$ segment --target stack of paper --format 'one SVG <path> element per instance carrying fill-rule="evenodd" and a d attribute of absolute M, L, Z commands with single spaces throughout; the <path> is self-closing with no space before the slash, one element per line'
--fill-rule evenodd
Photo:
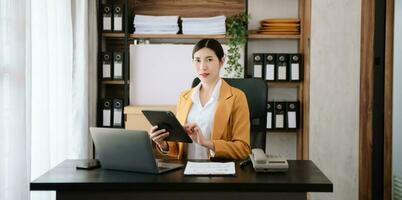
<path fill-rule="evenodd" d="M 179 16 L 155 16 L 139 15 L 135 15 L 134 20 L 135 34 L 177 34 L 179 30 L 178 21 Z"/>
<path fill-rule="evenodd" d="M 226 32 L 226 27 L 225 25 L 226 17 L 222 15 L 220 16 L 213 17 L 197 18 L 182 18 L 182 30 L 183 34 L 225 34 Z"/>

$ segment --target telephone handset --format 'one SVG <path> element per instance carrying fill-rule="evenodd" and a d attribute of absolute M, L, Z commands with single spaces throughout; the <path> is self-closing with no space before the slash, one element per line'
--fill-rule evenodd
<path fill-rule="evenodd" d="M 252 149 L 252 154 L 250 154 L 250 158 L 252 162 L 254 168 L 256 172 L 284 172 L 288 170 L 288 164 L 287 160 L 278 155 L 266 155 L 264 151 L 261 149 L 255 148 L 257 149 Z"/>

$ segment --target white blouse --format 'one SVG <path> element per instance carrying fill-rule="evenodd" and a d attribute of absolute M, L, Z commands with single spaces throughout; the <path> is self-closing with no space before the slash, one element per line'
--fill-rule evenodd
<path fill-rule="evenodd" d="M 205 138 L 211 139 L 211 133 L 213 125 L 216 107 L 217 101 L 219 97 L 221 85 L 222 85 L 222 81 L 220 78 L 214 88 L 210 98 L 207 103 L 203 107 L 201 104 L 199 91 L 201 86 L 201 83 L 196 86 L 193 93 L 191 98 L 193 103 L 191 108 L 187 117 L 187 123 L 197 123 L 201 130 Z M 213 157 L 215 153 L 212 151 L 209 152 L 207 148 L 193 142 L 188 144 L 187 149 L 187 159 L 209 159 L 208 153 L 211 153 L 211 157 Z"/>

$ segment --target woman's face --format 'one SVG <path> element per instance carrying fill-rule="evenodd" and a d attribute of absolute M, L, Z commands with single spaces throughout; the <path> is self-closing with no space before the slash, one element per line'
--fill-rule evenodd
<path fill-rule="evenodd" d="M 214 83 L 218 78 L 219 80 L 219 72 L 224 63 L 223 59 L 221 60 L 220 61 L 214 51 L 208 48 L 203 48 L 194 53 L 193 66 L 194 64 L 199 79 L 200 79 L 202 83 Z"/>

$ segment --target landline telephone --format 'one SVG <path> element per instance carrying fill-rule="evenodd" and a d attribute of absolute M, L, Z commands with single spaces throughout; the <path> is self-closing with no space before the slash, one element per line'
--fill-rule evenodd
<path fill-rule="evenodd" d="M 266 155 L 264 151 L 261 149 L 255 148 L 257 149 L 252 149 L 252 154 L 250 154 L 250 158 L 254 168 L 256 172 L 286 172 L 288 169 L 288 164 L 287 160 L 278 155 Z"/>

